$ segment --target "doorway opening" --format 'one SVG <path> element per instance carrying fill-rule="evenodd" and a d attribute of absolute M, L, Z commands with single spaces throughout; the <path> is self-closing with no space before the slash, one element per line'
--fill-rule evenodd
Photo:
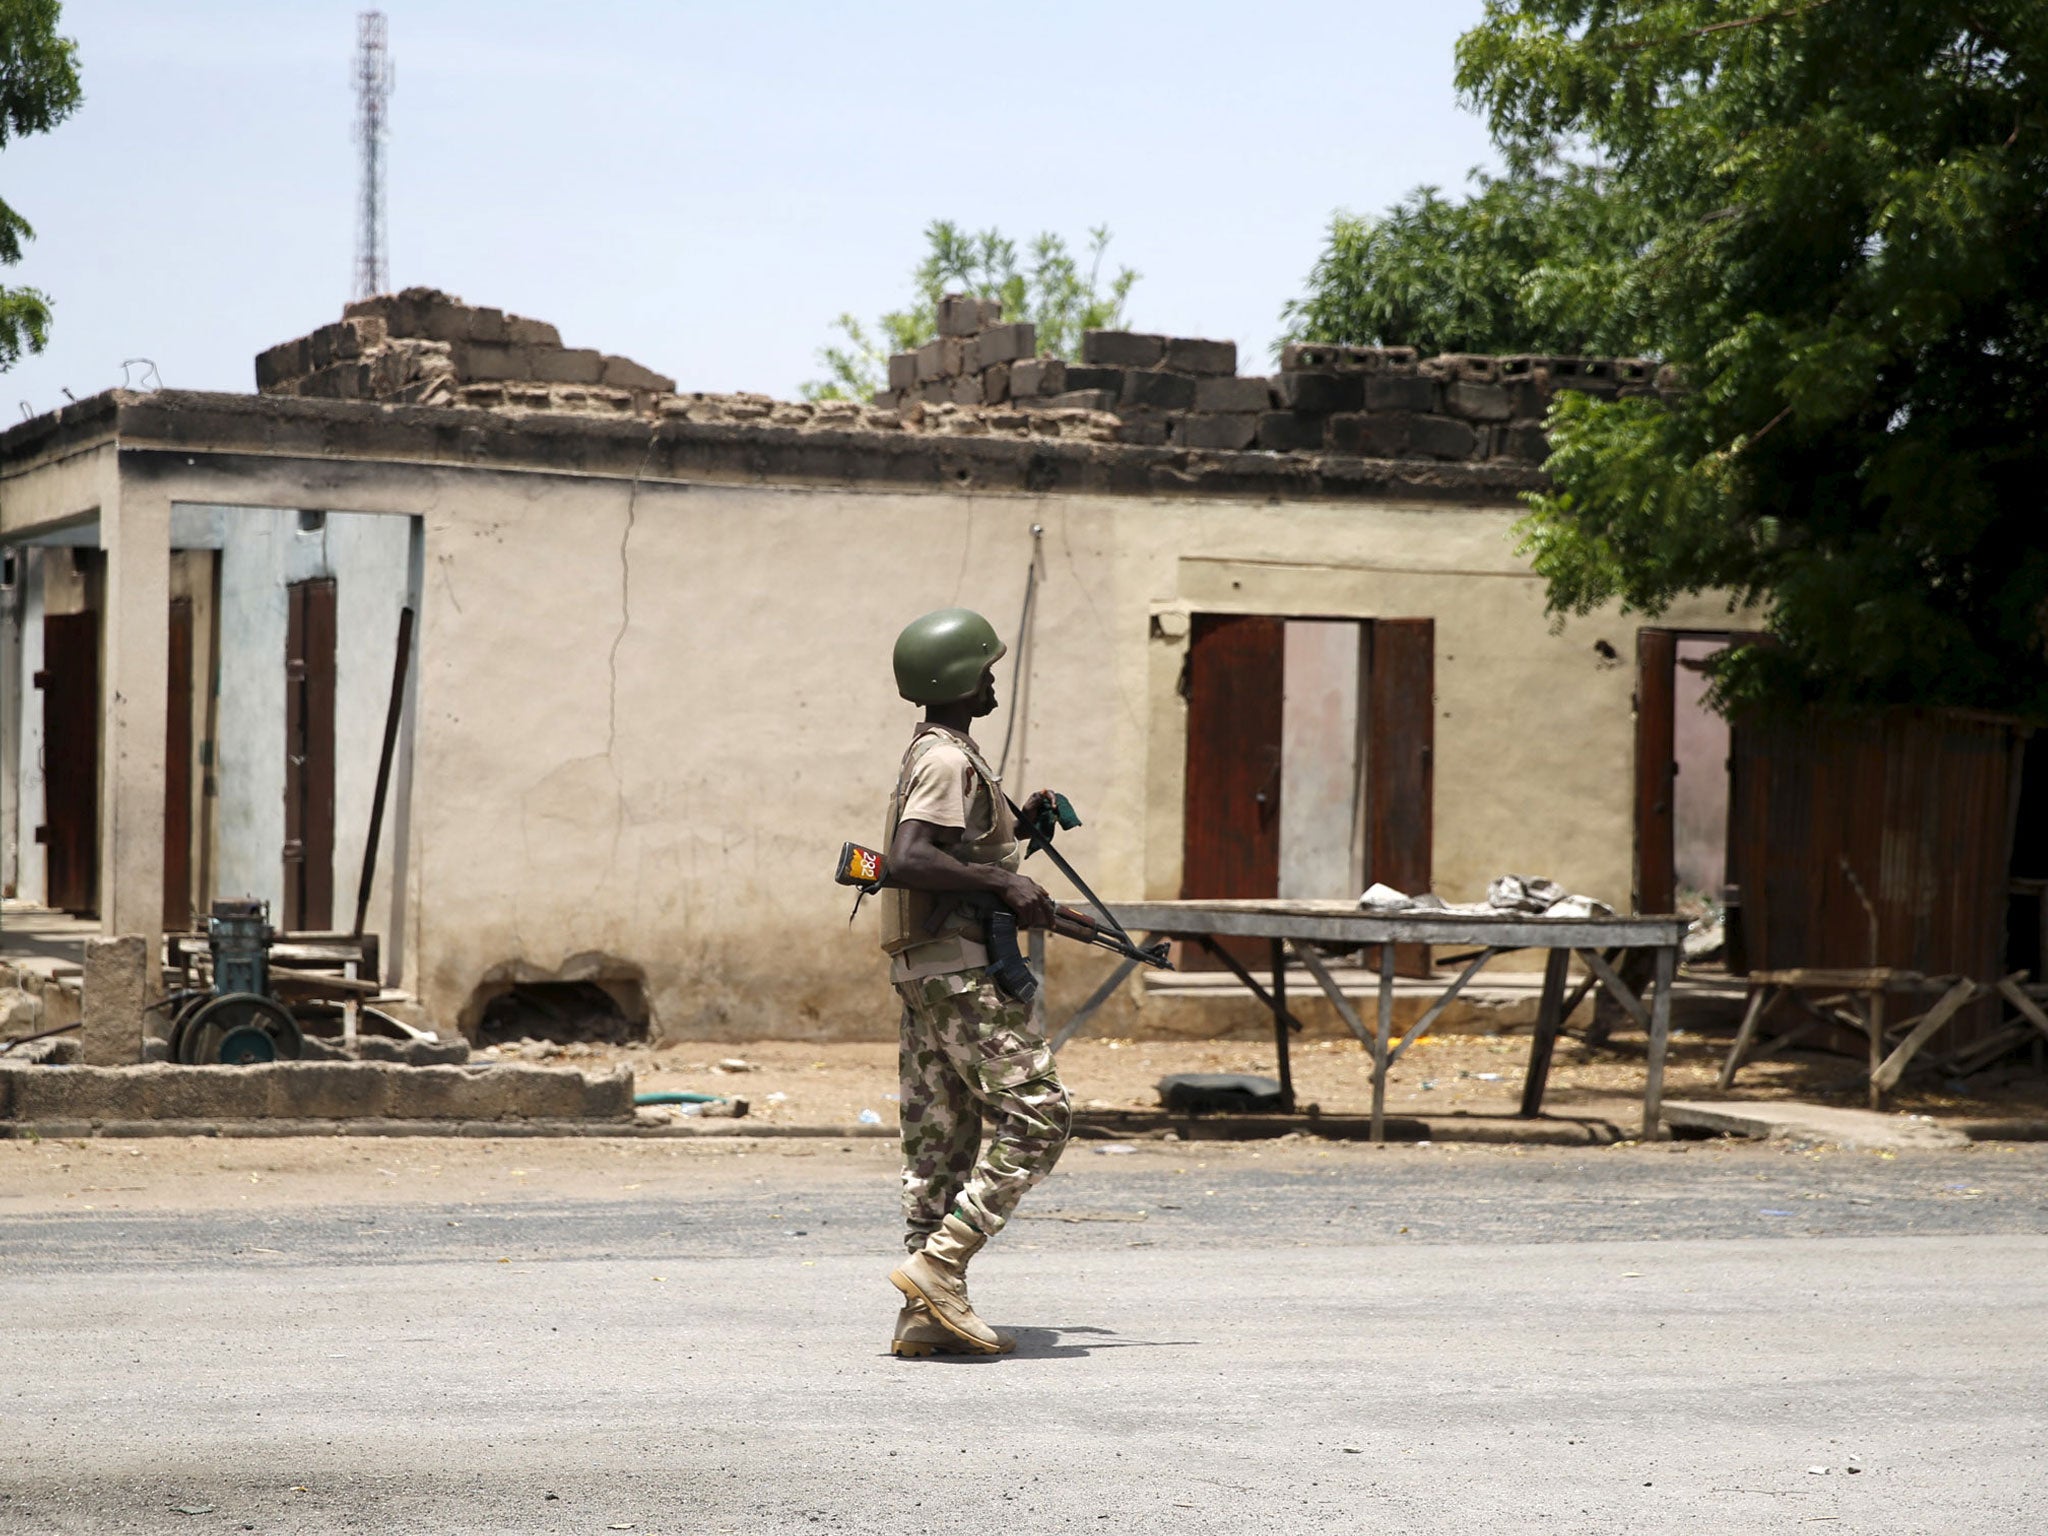
<path fill-rule="evenodd" d="M 46 906 L 82 917 L 99 916 L 99 885 L 102 692 L 101 621 L 104 587 L 104 556 L 98 549 L 53 547 L 42 550 L 42 663 L 31 679 L 42 701 L 41 753 L 43 816 L 34 836 L 43 844 Z"/>
<path fill-rule="evenodd" d="M 1712 663 L 1732 646 L 1750 640 L 1749 633 L 1645 629 L 1638 632 L 1635 911 L 1643 913 L 1679 913 L 1693 918 L 1718 913 L 1728 896 L 1728 821 L 1731 754 L 1729 723 L 1706 703 Z"/>
<path fill-rule="evenodd" d="M 1195 614 L 1181 688 L 1188 707 L 1182 898 L 1351 899 L 1376 881 L 1415 894 L 1431 884 L 1434 624 L 1429 618 L 1335 619 L 1306 616 Z M 1417 945 L 1396 956 L 1401 974 L 1427 974 L 1427 954 Z M 1244 964 L 1264 964 L 1269 958 L 1257 944 L 1231 946 Z M 1192 953 L 1186 960 L 1198 969 L 1216 962 Z"/>

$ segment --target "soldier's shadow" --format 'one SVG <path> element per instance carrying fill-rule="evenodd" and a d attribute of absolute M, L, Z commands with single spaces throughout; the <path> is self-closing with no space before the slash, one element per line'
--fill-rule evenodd
<path fill-rule="evenodd" d="M 1086 1357 L 1098 1351 L 1131 1348 L 1192 1347 L 1201 1341 L 1135 1339 L 1119 1336 L 1113 1330 L 1091 1327 L 1020 1327 L 1009 1330 L 1015 1338 L 1017 1347 L 1012 1358 L 1051 1359 Z"/>

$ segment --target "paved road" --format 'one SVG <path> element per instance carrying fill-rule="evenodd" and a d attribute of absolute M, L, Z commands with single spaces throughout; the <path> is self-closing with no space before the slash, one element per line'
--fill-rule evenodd
<path fill-rule="evenodd" d="M 762 1160 L 751 1189 L 727 1182 L 699 1198 L 438 1202 L 395 1196 L 349 1206 L 0 1217 L 0 1531 L 500 1532 L 1053 1531 L 1727 1532 L 2016 1533 L 2048 1527 L 2048 1148 L 1877 1158 L 1643 1149 L 1451 1157 L 1409 1149 L 1264 1159 L 1149 1147 L 1125 1158 L 1079 1150 L 977 1269 L 977 1295 L 1023 1347 L 1004 1362 L 895 1362 L 881 1352 L 894 1302 L 880 1278 L 892 1238 L 888 1191 L 870 1168 Z"/>

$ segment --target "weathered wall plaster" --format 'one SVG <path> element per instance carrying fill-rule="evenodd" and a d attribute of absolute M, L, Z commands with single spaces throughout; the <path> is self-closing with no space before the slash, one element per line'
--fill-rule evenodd
<path fill-rule="evenodd" d="M 1450 899 L 1473 898 L 1503 869 L 1540 873 L 1622 905 L 1630 883 L 1633 622 L 1609 613 L 1553 627 L 1511 532 L 1526 474 L 1513 468 L 968 438 L 952 442 L 668 421 L 624 422 L 166 393 L 100 400 L 16 430 L 0 529 L 24 531 L 74 504 L 59 473 L 92 452 L 92 432 L 123 432 L 122 492 L 192 504 L 273 508 L 299 501 L 419 523 L 405 566 L 421 610 L 411 817 L 388 865 L 410 899 L 386 943 L 418 957 L 403 973 L 438 1022 L 457 1019 L 482 981 L 586 972 L 594 957 L 642 971 L 657 1034 L 669 1037 L 887 1037 L 896 1018 L 868 913 L 851 928 L 827 866 L 843 838 L 872 838 L 915 710 L 894 697 L 887 657 L 900 625 L 929 607 L 965 602 L 1012 626 L 1040 524 L 1042 585 L 1027 665 L 1028 745 L 1011 783 L 1066 789 L 1088 820 L 1067 844 L 1107 896 L 1175 896 L 1180 880 L 1184 707 L 1176 690 L 1193 612 L 1352 619 L 1432 615 L 1437 621 L 1436 889 Z M 1095 982 L 1106 962 L 1073 946 L 1054 946 L 1050 991 L 1057 1012 Z M 367 670 L 381 712 L 391 629 L 374 626 Z M 1706 600 L 1661 622 L 1722 628 L 1720 605 Z M 1101 1027 L 1143 1029 L 1142 1002 L 1130 995 Z M 257 636 L 245 646 L 266 668 L 282 645 Z M 999 712 L 982 731 L 994 747 L 1008 722 Z"/>
<path fill-rule="evenodd" d="M 1037 523 L 1044 525 L 1044 572 L 1030 666 L 1030 759 L 1010 771 L 1012 784 L 1064 788 L 1088 817 L 1071 850 L 1106 894 L 1172 897 L 1179 887 L 1183 709 L 1175 688 L 1186 625 L 1151 619 L 1202 610 L 1344 617 L 1433 615 L 1438 621 L 1437 891 L 1472 900 L 1503 870 L 1537 872 L 1625 906 L 1631 879 L 1631 670 L 1596 651 L 1598 639 L 1631 656 L 1633 625 L 1610 615 L 1550 628 L 1541 585 L 1513 555 L 1512 509 L 997 496 L 701 486 L 531 483 L 483 476 L 429 515 L 415 837 L 423 992 L 436 1016 L 454 1016 L 484 973 L 516 955 L 544 974 L 580 953 L 616 954 L 644 965 L 658 1035 L 719 1037 L 887 1035 L 895 1008 L 879 977 L 870 913 L 850 928 L 827 867 L 842 838 L 873 838 L 914 711 L 894 696 L 886 659 L 900 624 L 929 608 L 960 601 L 1013 624 Z M 1055 948 L 1054 1004 L 1100 974 L 1092 955 Z M 980 731 L 993 749 L 1007 722 L 999 712 Z"/>

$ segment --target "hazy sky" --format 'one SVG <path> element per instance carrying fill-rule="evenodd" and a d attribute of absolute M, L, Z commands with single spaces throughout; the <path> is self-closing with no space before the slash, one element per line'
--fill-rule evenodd
<path fill-rule="evenodd" d="M 1481 124 L 1454 101 L 1452 43 L 1479 15 L 1481 0 L 1272 0 L 1248 3 L 821 4 L 525 4 L 510 0 L 388 0 L 396 82 L 389 153 L 390 277 L 557 323 L 567 344 L 624 353 L 695 388 L 795 394 L 840 311 L 871 317 L 903 300 L 931 218 L 1079 239 L 1097 222 L 1113 227 L 1112 255 L 1142 272 L 1129 312 L 1137 328 L 1237 339 L 1246 368 L 1260 366 L 1334 209 L 1376 210 L 1421 181 L 1454 186 L 1490 156 Z M 123 382 L 123 359 L 150 357 L 167 386 L 248 391 L 255 352 L 338 317 L 352 280 L 356 165 L 350 71 L 358 4 L 313 0 L 70 0 L 62 29 L 79 41 L 85 105 L 53 134 L 14 143 L 0 157 L 0 192 L 38 231 L 25 262 L 0 278 L 42 287 L 56 306 L 52 345 L 2 383 L 6 420 Z"/>

